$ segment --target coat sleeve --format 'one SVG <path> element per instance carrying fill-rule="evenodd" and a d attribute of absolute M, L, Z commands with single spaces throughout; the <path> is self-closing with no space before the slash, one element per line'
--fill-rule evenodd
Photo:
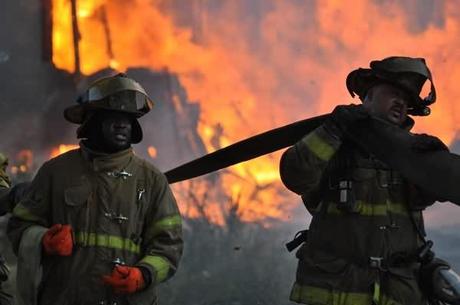
<path fill-rule="evenodd" d="M 7 234 L 12 244 L 14 252 L 17 254 L 23 233 L 26 229 L 32 226 L 39 226 L 47 228 L 49 225 L 49 213 L 50 207 L 49 196 L 51 189 L 50 185 L 51 185 L 50 177 L 45 164 L 40 169 L 32 182 L 30 187 L 24 196 L 12 211 L 12 216 L 8 223 L 7 230 Z"/>
<path fill-rule="evenodd" d="M 174 197 L 164 174 L 158 174 L 155 180 L 151 206 L 147 214 L 147 218 L 143 232 L 142 241 L 142 249 L 144 256 L 136 265 L 147 268 L 152 276 L 152 283 L 157 284 L 167 280 L 176 272 L 183 250 L 182 227 L 181 216 Z"/>
<path fill-rule="evenodd" d="M 8 165 L 8 158 L 2 154 L 0 152 L 0 187 L 8 188 L 11 186 L 11 182 L 6 172 L 6 169 Z"/>
<path fill-rule="evenodd" d="M 339 148 L 342 142 L 327 125 L 322 125 L 310 133 L 305 136 L 298 142 L 283 153 L 280 163 L 280 172 L 281 180 L 288 189 L 300 195 L 308 197 L 309 194 L 318 190 L 320 185 L 321 179 L 328 164 Z"/>
<path fill-rule="evenodd" d="M 9 212 L 10 212 L 10 208 L 11 204 L 10 202 L 9 195 L 11 183 L 10 179 L 6 172 L 6 168 L 8 164 L 8 159 L 0 153 L 0 216 L 4 215 Z"/>

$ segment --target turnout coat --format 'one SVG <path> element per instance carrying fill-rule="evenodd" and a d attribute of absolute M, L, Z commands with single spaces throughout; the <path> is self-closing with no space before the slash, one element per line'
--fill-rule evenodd
<path fill-rule="evenodd" d="M 433 203 L 434 199 L 404 179 L 401 175 L 373 156 L 353 144 L 339 139 L 324 124 L 308 134 L 283 154 L 280 165 L 280 172 L 282 180 L 287 187 L 301 196 L 308 210 L 313 216 L 307 235 L 307 240 L 296 253 L 299 260 L 296 279 L 291 294 L 291 300 L 303 304 L 343 305 L 396 304 L 403 305 L 426 304 L 425 297 L 418 284 L 419 263 L 416 258 L 419 251 L 424 245 L 424 234 L 422 211 L 425 207 Z"/>
<path fill-rule="evenodd" d="M 92 151 L 82 143 L 79 149 L 68 152 L 45 163 L 38 172 L 29 191 L 23 199 L 15 208 L 8 226 L 8 235 L 16 252 L 20 249 L 21 242 L 28 246 L 23 249 L 32 249 L 31 242 L 36 244 L 35 249 L 41 247 L 40 230 L 44 231 L 55 223 L 68 224 L 72 226 L 74 246 L 72 255 L 67 257 L 43 255 L 41 263 L 43 269 L 41 278 L 38 282 L 36 304 L 42 305 L 131 304 L 156 304 L 156 285 L 166 280 L 174 274 L 178 265 L 183 246 L 181 227 L 181 219 L 176 202 L 164 175 L 153 166 L 135 155 L 131 148 L 114 154 L 103 154 Z M 113 294 L 110 287 L 104 285 L 101 280 L 101 276 L 110 274 L 115 262 L 135 266 L 145 267 L 151 275 L 152 283 L 146 289 L 127 296 L 118 296 Z M 32 261 L 34 253 L 22 253 L 18 264 L 27 263 L 27 254 Z M 36 233 L 22 234 L 31 231 Z"/>

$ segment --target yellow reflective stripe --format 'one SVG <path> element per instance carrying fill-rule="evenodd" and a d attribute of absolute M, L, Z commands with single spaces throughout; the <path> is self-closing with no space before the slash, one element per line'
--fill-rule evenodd
<path fill-rule="evenodd" d="M 10 185 L 7 180 L 2 177 L 0 177 L 0 187 L 9 188 L 10 186 Z"/>
<path fill-rule="evenodd" d="M 153 267 L 156 272 L 156 276 L 155 281 L 158 283 L 164 281 L 167 277 L 169 272 L 170 266 L 170 265 L 167 259 L 163 257 L 159 256 L 152 256 L 148 255 L 150 256 L 146 256 L 139 262 L 144 263 L 145 263 Z"/>
<path fill-rule="evenodd" d="M 3 169 L 0 169 L 0 186 L 8 188 L 11 186 L 11 182 L 10 179 Z M 6 159 L 6 164 L 8 163 L 8 159 Z M 4 163 L 0 164 L 0 165 L 4 165 Z"/>
<path fill-rule="evenodd" d="M 400 203 L 396 203 L 388 201 L 386 204 L 368 203 L 357 199 L 356 204 L 356 208 L 355 213 L 365 216 L 386 216 L 389 214 L 395 214 L 405 216 L 409 216 L 408 208 L 404 205 Z M 327 212 L 331 214 L 335 214 L 348 213 L 341 210 L 337 207 L 337 203 L 330 203 L 328 206 Z"/>
<path fill-rule="evenodd" d="M 28 221 L 35 222 L 43 221 L 43 219 L 38 216 L 35 215 L 26 208 L 21 204 L 18 204 L 13 210 L 12 214 L 19 219 Z"/>
<path fill-rule="evenodd" d="M 306 304 L 317 304 L 340 305 L 367 305 L 372 304 L 373 296 L 372 294 L 339 291 L 310 286 L 302 286 L 296 283 L 291 291 L 290 299 L 295 302 Z M 401 305 L 401 304 L 391 299 L 384 294 L 380 294 L 380 300 L 379 305 Z"/>
<path fill-rule="evenodd" d="M 380 284 L 378 282 L 374 282 L 373 295 L 373 301 L 375 304 L 379 304 L 381 296 L 380 288 Z"/>
<path fill-rule="evenodd" d="M 180 215 L 176 215 L 172 216 L 166 217 L 155 222 L 153 224 L 148 230 L 148 236 L 151 237 L 158 235 L 161 231 L 165 231 L 165 230 L 177 227 L 180 227 L 182 223 L 182 220 Z"/>
<path fill-rule="evenodd" d="M 102 247 L 116 249 L 124 250 L 136 253 L 140 253 L 140 246 L 136 244 L 130 239 L 124 238 L 117 236 L 102 234 L 82 232 L 76 232 L 75 237 L 77 244 L 84 247 Z"/>
<path fill-rule="evenodd" d="M 316 132 L 312 132 L 305 137 L 305 142 L 308 148 L 320 159 L 324 161 L 329 161 L 336 151 L 336 148 L 335 148 L 319 136 Z"/>

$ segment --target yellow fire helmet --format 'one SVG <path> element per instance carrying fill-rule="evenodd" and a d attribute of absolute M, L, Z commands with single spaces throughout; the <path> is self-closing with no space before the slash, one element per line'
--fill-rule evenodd
<path fill-rule="evenodd" d="M 87 124 L 96 111 L 106 110 L 122 112 L 132 114 L 136 119 L 147 113 L 152 109 L 154 104 L 141 85 L 123 73 L 114 76 L 102 78 L 92 83 L 89 87 L 77 100 L 77 105 L 71 106 L 64 110 L 64 118 L 70 122 L 81 125 L 77 132 L 77 135 L 80 139 L 85 137 Z M 134 120 L 133 133 L 133 143 L 139 143 L 142 139 L 142 130 L 137 120 Z"/>
<path fill-rule="evenodd" d="M 121 73 L 111 77 L 106 77 L 95 81 L 89 87 L 77 100 L 77 105 L 69 107 L 64 110 L 64 117 L 72 123 L 81 124 L 85 121 L 85 116 L 88 110 L 108 110 L 124 112 L 132 114 L 137 118 L 141 117 L 152 109 L 154 104 L 147 94 L 143 87 L 124 73 Z"/>

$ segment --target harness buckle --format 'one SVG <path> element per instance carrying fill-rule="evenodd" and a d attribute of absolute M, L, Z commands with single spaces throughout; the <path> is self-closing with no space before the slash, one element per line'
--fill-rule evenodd
<path fill-rule="evenodd" d="M 382 271 L 386 271 L 387 269 L 384 265 L 384 258 L 382 257 L 371 257 L 373 256 L 369 257 L 369 266 L 372 268 L 378 269 Z"/>

